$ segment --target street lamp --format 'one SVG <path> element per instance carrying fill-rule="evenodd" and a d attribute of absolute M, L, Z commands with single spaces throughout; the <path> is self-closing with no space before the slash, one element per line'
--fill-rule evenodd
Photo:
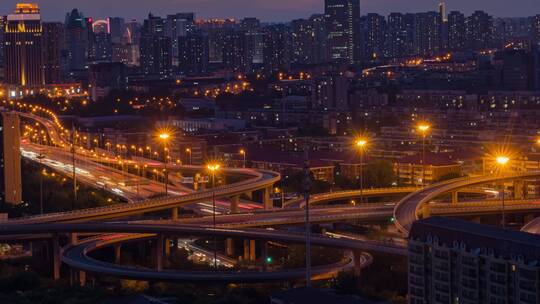
<path fill-rule="evenodd" d="M 505 197 L 504 180 L 502 183 L 501 199 L 502 211 L 502 223 L 503 229 L 506 228 L 506 224 L 505 203 Z M 501 173 L 505 167 L 506 167 L 510 160 L 511 159 L 507 156 L 502 155 L 496 157 L 496 161 L 497 165 L 501 168 Z"/>
<path fill-rule="evenodd" d="M 192 149 L 190 148 L 186 148 L 185 152 L 186 150 L 186 153 L 190 154 L 189 155 L 189 164 L 191 167 L 192 163 Z"/>
<path fill-rule="evenodd" d="M 242 154 L 243 158 L 243 168 L 246 168 L 246 157 L 247 153 L 245 149 L 241 149 L 239 152 L 241 156 Z"/>
<path fill-rule="evenodd" d="M 358 148 L 360 155 L 360 196 L 359 200 L 361 204 L 362 203 L 363 197 L 363 161 L 365 149 L 368 143 L 367 139 L 363 138 L 361 138 L 356 141 L 356 147 Z"/>
<path fill-rule="evenodd" d="M 164 180 L 165 196 L 169 195 L 168 194 L 168 173 L 167 162 L 168 164 L 167 155 L 167 144 L 171 136 L 170 133 L 165 132 L 161 132 L 159 135 L 159 139 L 163 142 L 163 156 L 165 167 L 164 176 Z"/>
<path fill-rule="evenodd" d="M 209 164 L 208 166 L 207 164 L 207 169 L 211 172 L 212 176 L 212 203 L 213 211 L 212 209 L 213 219 L 213 228 L 215 231 L 216 227 L 216 212 L 215 191 L 215 177 L 216 171 L 217 171 L 222 167 L 218 164 Z M 214 268 L 217 269 L 217 240 L 214 231 Z"/>
<path fill-rule="evenodd" d="M 421 133 L 422 137 L 422 186 L 426 185 L 425 184 L 425 153 L 425 147 L 426 137 L 429 132 L 431 128 L 431 126 L 427 123 L 421 123 L 417 126 L 417 130 Z"/>

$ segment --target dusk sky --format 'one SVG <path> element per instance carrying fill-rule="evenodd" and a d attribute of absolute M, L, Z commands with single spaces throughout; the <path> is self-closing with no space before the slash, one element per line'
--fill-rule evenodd
<path fill-rule="evenodd" d="M 34 2 L 40 3 L 45 21 L 58 21 L 63 20 L 66 12 L 72 8 L 76 7 L 82 10 L 86 16 L 96 17 L 119 16 L 128 19 L 134 19 L 142 20 L 150 11 L 157 15 L 165 15 L 169 13 L 188 11 L 196 12 L 198 18 L 218 18 L 229 17 L 240 18 L 248 16 L 257 17 L 264 21 L 288 21 L 292 19 L 306 17 L 313 13 L 319 13 L 323 11 L 324 0 L 39 0 Z M 540 14 L 540 0 L 447 0 L 448 10 L 460 10 L 466 13 L 481 9 L 496 16 L 508 17 Z M 439 1 L 435 0 L 361 0 L 362 14 L 373 12 L 384 14 L 391 12 L 413 12 L 435 10 Z M 18 0 L 0 0 L 0 14 L 7 14 L 11 12 Z"/>

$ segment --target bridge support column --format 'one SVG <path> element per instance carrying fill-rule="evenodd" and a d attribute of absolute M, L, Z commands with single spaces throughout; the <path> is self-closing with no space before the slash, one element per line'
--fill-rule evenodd
<path fill-rule="evenodd" d="M 243 259 L 245 260 L 249 260 L 250 252 L 250 247 L 249 240 L 244 240 L 243 242 L 244 244 L 243 248 L 244 250 L 243 255 Z"/>
<path fill-rule="evenodd" d="M 79 271 L 79 283 L 81 287 L 84 287 L 86 284 L 87 279 L 86 272 L 82 271 Z"/>
<path fill-rule="evenodd" d="M 358 251 L 354 251 L 353 253 L 354 271 L 354 275 L 355 277 L 359 277 L 361 276 L 362 268 L 362 252 Z"/>
<path fill-rule="evenodd" d="M 249 246 L 250 256 L 249 254 L 250 261 L 255 261 L 256 259 L 256 241 L 254 240 L 250 240 L 249 242 Z"/>
<path fill-rule="evenodd" d="M 178 207 L 175 207 L 171 209 L 171 220 L 173 221 L 177 221 L 178 219 L 178 215 L 179 211 Z"/>
<path fill-rule="evenodd" d="M 271 188 L 265 188 L 263 191 L 263 205 L 265 210 L 268 210 L 273 209 L 273 201 L 270 196 L 271 190 Z"/>
<path fill-rule="evenodd" d="M 233 213 L 238 213 L 239 211 L 239 203 L 240 197 L 238 196 L 234 196 L 230 198 L 230 212 Z"/>
<path fill-rule="evenodd" d="M 233 257 L 234 255 L 234 240 L 231 238 L 227 238 L 225 242 L 225 251 L 227 256 L 229 257 Z"/>
<path fill-rule="evenodd" d="M 451 193 L 452 197 L 452 201 L 450 202 L 453 204 L 457 204 L 458 202 L 459 195 L 457 194 L 460 194 L 456 191 L 455 191 Z"/>
<path fill-rule="evenodd" d="M 75 245 L 79 244 L 78 243 L 78 234 L 76 233 L 69 233 L 70 244 Z"/>
<path fill-rule="evenodd" d="M 59 235 L 55 234 L 52 239 L 52 256 L 53 262 L 52 260 L 53 270 L 53 279 L 55 280 L 59 280 L 60 278 L 60 271 L 61 261 L 60 254 Z"/>
<path fill-rule="evenodd" d="M 114 247 L 114 260 L 116 264 L 120 263 L 121 255 L 121 244 L 115 244 Z"/>
<path fill-rule="evenodd" d="M 514 197 L 516 200 L 523 199 L 524 197 L 524 188 L 525 182 L 522 180 L 517 180 L 515 181 L 514 182 Z"/>
<path fill-rule="evenodd" d="M 162 271 L 163 269 L 163 253 L 164 243 L 164 239 L 163 235 L 159 235 L 156 239 L 155 246 L 155 253 L 156 270 L 158 271 Z"/>
<path fill-rule="evenodd" d="M 252 201 L 253 199 L 253 192 L 246 192 L 245 195 L 248 199 Z"/>
<path fill-rule="evenodd" d="M 164 247 L 165 257 L 170 257 L 172 241 L 170 238 L 166 238 L 164 241 Z"/>

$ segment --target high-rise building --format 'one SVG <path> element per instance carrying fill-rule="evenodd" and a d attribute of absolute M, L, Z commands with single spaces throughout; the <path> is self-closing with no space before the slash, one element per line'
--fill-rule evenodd
<path fill-rule="evenodd" d="M 100 63 L 92 64 L 89 69 L 90 96 L 93 100 L 97 100 L 106 96 L 113 90 L 125 90 L 127 85 L 127 72 L 124 64 L 119 62 L 109 63 L 111 62 L 102 62 Z"/>
<path fill-rule="evenodd" d="M 42 86 L 44 82 L 42 55 L 42 27 L 39 7 L 35 4 L 22 3 L 17 5 L 14 14 L 8 15 L 5 33 L 6 83 L 14 85 L 35 87 Z"/>
<path fill-rule="evenodd" d="M 112 44 L 120 44 L 123 42 L 124 36 L 126 29 L 126 24 L 124 19 L 119 17 L 111 17 L 107 18 L 109 29 L 110 39 Z"/>
<path fill-rule="evenodd" d="M 191 12 L 187 12 L 185 13 L 179 13 L 171 15 L 168 15 L 165 21 L 164 35 L 171 39 L 172 46 L 173 64 L 176 65 L 179 59 L 179 37 L 183 37 L 187 36 L 189 32 L 193 31 L 195 28 L 195 14 Z"/>
<path fill-rule="evenodd" d="M 142 35 L 140 42 L 140 64 L 142 73 L 148 77 L 152 78 L 167 79 L 171 77 L 172 71 L 171 41 L 169 37 L 159 36 L 146 36 Z"/>
<path fill-rule="evenodd" d="M 85 70 L 86 68 L 89 50 L 89 36 L 93 29 L 87 25 L 92 21 L 84 18 L 83 14 L 76 9 L 74 9 L 66 15 L 65 26 L 65 37 L 67 53 L 66 56 L 66 69 L 70 71 L 78 71 Z"/>
<path fill-rule="evenodd" d="M 493 46 L 492 42 L 493 38 L 493 18 L 485 12 L 481 11 L 475 11 L 471 16 L 466 19 L 466 32 L 467 48 L 473 50 L 487 49 Z"/>
<path fill-rule="evenodd" d="M 264 62 L 266 72 L 271 73 L 279 71 L 288 71 L 290 68 L 290 52 L 291 46 L 290 33 L 288 28 L 280 25 L 270 26 L 265 28 L 264 37 Z"/>
<path fill-rule="evenodd" d="M 21 167 L 20 144 L 20 124 L 19 115 L 7 112 L 3 112 L 1 117 L 0 132 L 0 140 L 2 141 L 0 144 L 1 151 L 0 152 L 0 198 L 2 205 L 5 203 L 16 205 L 22 203 L 22 190 Z"/>
<path fill-rule="evenodd" d="M 384 16 L 378 14 L 372 13 L 368 13 L 363 19 L 363 25 L 364 29 L 363 31 L 364 59 L 369 61 L 378 59 L 384 55 L 384 46 L 386 38 L 386 21 Z"/>
<path fill-rule="evenodd" d="M 448 16 L 448 48 L 453 51 L 457 51 L 465 49 L 466 39 L 466 32 L 465 19 L 465 15 L 460 12 L 456 11 L 451 11 Z"/>
<path fill-rule="evenodd" d="M 0 67 L 1 69 L 4 65 L 4 55 L 5 57 L 4 48 L 5 43 L 4 38 L 5 27 L 6 21 L 6 17 L 4 16 L 0 16 Z"/>
<path fill-rule="evenodd" d="M 232 29 L 226 29 L 223 34 L 223 44 L 222 51 L 223 53 L 222 58 L 223 66 L 228 70 L 235 72 L 239 72 L 244 73 L 249 72 L 251 64 L 246 58 L 246 43 L 245 34 L 240 31 Z"/>
<path fill-rule="evenodd" d="M 415 50 L 418 55 L 427 56 L 431 56 L 440 52 L 441 48 L 441 19 L 439 13 L 435 12 L 424 12 L 415 14 Z"/>
<path fill-rule="evenodd" d="M 540 13 L 539 15 L 535 15 L 535 16 L 531 18 L 531 34 L 532 40 L 534 44 L 540 45 Z"/>
<path fill-rule="evenodd" d="M 326 26 L 328 54 L 328 58 L 334 62 L 349 64 L 355 64 L 361 62 L 361 44 L 360 21 L 360 0 L 325 0 L 325 10 Z"/>
<path fill-rule="evenodd" d="M 61 56 L 62 52 L 65 48 L 64 41 L 64 24 L 57 22 L 45 22 L 43 25 L 43 65 L 45 81 L 46 84 L 56 84 L 62 82 L 61 63 Z"/>
<path fill-rule="evenodd" d="M 385 56 L 391 58 L 395 58 L 402 57 L 407 55 L 406 43 L 407 39 L 407 32 L 404 21 L 404 15 L 400 13 L 390 13 L 387 19 L 387 36 L 385 44 Z"/>
<path fill-rule="evenodd" d="M 540 236 L 532 234 L 494 227 L 456 219 L 433 217 L 414 222 L 410 233 L 408 245 L 408 266 L 409 304 L 439 303 L 486 304 L 491 303 L 537 303 L 539 296 L 540 274 Z"/>
<path fill-rule="evenodd" d="M 179 63 L 179 71 L 185 74 L 198 75 L 207 72 L 209 63 L 209 55 L 208 35 L 200 31 L 193 31 L 184 36 L 178 37 Z"/>
<path fill-rule="evenodd" d="M 348 91 L 349 87 L 349 81 L 346 76 L 341 73 L 332 73 L 316 80 L 315 99 L 316 104 L 313 106 L 325 110 L 332 110 L 343 111 L 349 109 Z"/>
<path fill-rule="evenodd" d="M 316 38 L 314 34 L 313 23 L 309 20 L 302 19 L 298 19 L 291 22 L 291 41 L 292 45 L 291 52 L 291 59 L 292 63 L 299 64 L 312 64 L 316 63 L 315 60 L 316 42 Z"/>
<path fill-rule="evenodd" d="M 253 64 L 262 64 L 264 59 L 263 56 L 263 50 L 264 46 L 263 41 L 263 32 L 261 27 L 260 22 L 257 18 L 243 18 L 240 23 L 240 28 L 244 33 L 246 41 L 246 60 L 250 61 Z"/>

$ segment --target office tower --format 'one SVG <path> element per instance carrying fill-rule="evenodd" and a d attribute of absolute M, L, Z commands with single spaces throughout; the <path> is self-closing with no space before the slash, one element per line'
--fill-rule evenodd
<path fill-rule="evenodd" d="M 193 75 L 199 75 L 207 72 L 209 61 L 209 52 L 208 35 L 200 31 L 193 31 L 184 36 L 178 37 L 179 63 L 179 71 L 184 74 Z"/>
<path fill-rule="evenodd" d="M 364 52 L 364 59 L 368 61 L 375 60 L 379 59 L 384 53 L 384 45 L 386 37 L 386 22 L 385 17 L 374 13 L 368 13 L 364 18 L 364 39 L 363 44 L 365 49 Z"/>
<path fill-rule="evenodd" d="M 35 87 L 42 86 L 44 82 L 42 54 L 42 27 L 39 7 L 35 4 L 29 4 L 23 3 L 17 5 L 14 14 L 8 14 L 5 34 L 6 82 L 13 85 Z"/>
<path fill-rule="evenodd" d="M 292 63 L 297 64 L 311 64 L 315 63 L 315 38 L 313 24 L 310 20 L 300 19 L 291 21 L 291 40 L 292 46 L 291 59 Z"/>
<path fill-rule="evenodd" d="M 223 46 L 222 50 L 223 54 L 222 56 L 223 66 L 228 70 L 235 72 L 248 73 L 252 64 L 246 60 L 246 42 L 245 35 L 243 32 L 232 29 L 229 29 L 224 32 L 223 37 Z"/>
<path fill-rule="evenodd" d="M 440 33 L 440 38 L 441 36 L 440 46 L 441 50 L 445 50 L 448 49 L 448 17 L 446 11 L 446 4 L 443 0 L 439 5 L 439 11 Z"/>
<path fill-rule="evenodd" d="M 359 0 L 325 0 L 325 7 L 326 29 L 328 40 L 328 58 L 334 62 L 345 64 L 355 64 L 361 62 L 361 53 L 360 16 L 360 4 Z"/>
<path fill-rule="evenodd" d="M 109 28 L 110 39 L 112 44 L 119 44 L 123 43 L 124 33 L 125 35 L 126 27 L 125 21 L 123 18 L 117 17 L 108 17 L 107 21 Z"/>
<path fill-rule="evenodd" d="M 535 16 L 531 18 L 531 34 L 532 40 L 534 44 L 540 45 L 540 13 L 539 15 L 535 15 Z"/>
<path fill-rule="evenodd" d="M 160 79 L 162 80 L 171 78 L 172 73 L 172 42 L 170 37 L 166 37 L 164 32 L 165 20 L 160 17 L 155 17 L 151 13 L 145 21 L 141 31 L 140 46 L 140 63 L 141 71 L 147 78 Z"/>
<path fill-rule="evenodd" d="M 385 48 L 386 52 L 385 56 L 391 58 L 397 58 L 406 56 L 408 54 L 406 45 L 407 39 L 407 30 L 405 24 L 404 15 L 400 13 L 391 13 L 387 19 L 387 35 L 386 44 Z"/>
<path fill-rule="evenodd" d="M 440 17 L 438 13 L 434 12 L 426 12 L 424 13 L 419 13 L 415 14 L 415 51 L 418 55 L 425 56 L 431 56 L 440 52 L 441 34 L 441 28 Z"/>
<path fill-rule="evenodd" d="M 210 20 L 206 20 L 199 23 L 198 26 L 201 30 L 203 30 L 208 34 L 209 46 L 209 62 L 213 64 L 219 64 L 223 63 L 224 45 L 225 39 L 225 35 L 236 26 L 235 20 L 230 19 L 214 19 Z"/>
<path fill-rule="evenodd" d="M 466 32 L 467 48 L 473 50 L 477 50 L 486 49 L 492 47 L 493 33 L 493 18 L 485 12 L 481 11 L 475 11 L 471 16 L 466 19 Z"/>
<path fill-rule="evenodd" d="M 92 57 L 92 61 L 97 62 L 108 62 L 112 61 L 112 51 L 113 47 L 111 41 L 111 35 L 106 32 L 98 32 L 94 33 L 94 37 Z"/>
<path fill-rule="evenodd" d="M 409 303 L 414 304 L 437 303 L 485 304 L 492 303 L 536 303 L 540 295 L 539 289 L 540 281 L 538 274 L 540 270 L 540 236 L 517 231 L 505 230 L 499 228 L 456 219 L 431 217 L 414 223 L 411 230 L 408 243 Z"/>
<path fill-rule="evenodd" d="M 183 37 L 187 36 L 187 34 L 195 29 L 195 14 L 191 12 L 185 13 L 179 13 L 167 16 L 165 21 L 164 36 L 171 38 L 173 61 L 175 66 L 178 62 L 179 54 L 179 37 Z"/>
<path fill-rule="evenodd" d="M 271 73 L 281 71 L 290 71 L 290 52 L 291 46 L 290 33 L 287 27 L 280 25 L 275 26 L 270 26 L 265 28 L 264 39 L 264 65 L 267 73 Z"/>
<path fill-rule="evenodd" d="M 43 65 L 45 81 L 46 84 L 54 84 L 61 83 L 62 76 L 61 71 L 61 54 L 65 47 L 64 44 L 64 24 L 57 22 L 45 22 L 43 25 Z"/>
<path fill-rule="evenodd" d="M 0 145 L 1 150 L 0 155 L 0 164 L 2 168 L 0 168 L 0 187 L 1 191 L 0 200 L 2 200 L 2 206 L 4 202 L 6 203 L 16 205 L 22 203 L 22 190 L 21 167 L 20 144 L 20 123 L 19 116 L 13 113 L 3 112 L 1 118 L 0 132 L 1 134 L 0 139 L 2 142 Z"/>
<path fill-rule="evenodd" d="M 252 64 L 262 64 L 264 59 L 263 56 L 263 50 L 264 46 L 263 41 L 263 34 L 259 19 L 253 18 L 243 18 L 240 23 L 240 28 L 244 33 L 246 41 L 246 60 L 251 61 Z"/>
<path fill-rule="evenodd" d="M 150 78 L 167 79 L 171 78 L 172 68 L 171 40 L 169 37 L 159 36 L 148 36 L 142 35 L 140 42 L 140 66 L 143 74 Z"/>
<path fill-rule="evenodd" d="M 86 68 L 89 44 L 89 35 L 92 30 L 88 25 L 87 19 L 84 18 L 83 14 L 76 9 L 74 9 L 66 15 L 65 28 L 65 36 L 67 53 L 66 64 L 68 71 L 80 71 Z"/>
<path fill-rule="evenodd" d="M 327 61 L 327 53 L 328 55 L 327 47 L 327 43 L 326 22 L 324 14 L 315 14 L 309 17 L 312 27 L 314 38 L 313 63 L 323 63 Z"/>
<path fill-rule="evenodd" d="M 6 17 L 4 16 L 0 16 L 0 68 L 4 66 L 4 55 L 5 57 L 4 48 L 5 43 L 4 38 L 4 34 L 6 21 Z"/>
<path fill-rule="evenodd" d="M 107 96 L 112 90 L 125 90 L 127 86 L 127 74 L 125 64 L 118 62 L 111 63 L 109 62 L 102 62 L 100 63 L 92 64 L 89 68 L 89 72 L 90 98 L 95 101 Z"/>
<path fill-rule="evenodd" d="M 465 15 L 460 12 L 456 11 L 451 11 L 448 16 L 448 48 L 453 51 L 459 51 L 465 49 L 466 36 Z"/>

